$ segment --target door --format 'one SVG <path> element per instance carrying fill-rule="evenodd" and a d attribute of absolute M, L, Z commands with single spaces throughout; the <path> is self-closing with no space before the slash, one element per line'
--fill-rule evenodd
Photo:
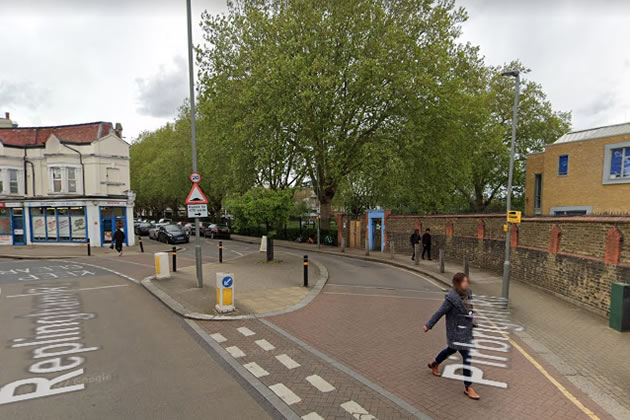
<path fill-rule="evenodd" d="M 125 213 L 126 207 L 101 207 L 100 213 L 101 215 L 101 242 L 103 246 L 112 242 L 113 235 L 117 228 L 121 228 L 125 234 L 125 244 L 128 244 L 127 222 Z"/>
<path fill-rule="evenodd" d="M 21 208 L 13 208 L 12 211 L 12 225 L 13 245 L 26 245 L 25 239 L 24 216 L 24 210 Z"/>

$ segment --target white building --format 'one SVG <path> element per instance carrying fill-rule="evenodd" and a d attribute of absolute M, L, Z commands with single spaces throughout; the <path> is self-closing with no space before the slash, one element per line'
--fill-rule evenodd
<path fill-rule="evenodd" d="M 42 127 L 18 127 L 10 120 L 8 112 L 4 118 L 0 118 L 0 245 L 48 244 L 78 244 L 90 241 L 92 246 L 103 246 L 111 242 L 112 233 L 118 225 L 125 230 L 128 245 L 134 245 L 133 208 L 135 195 L 130 189 L 129 164 L 129 144 L 122 140 L 122 127 L 108 122 L 97 122 L 73 125 Z"/>

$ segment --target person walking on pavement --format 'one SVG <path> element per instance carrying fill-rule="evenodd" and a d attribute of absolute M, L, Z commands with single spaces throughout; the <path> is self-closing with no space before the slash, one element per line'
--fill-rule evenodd
<path fill-rule="evenodd" d="M 440 376 L 439 365 L 451 355 L 459 351 L 463 360 L 463 365 L 471 366 L 470 351 L 470 344 L 474 338 L 472 330 L 475 324 L 472 302 L 472 292 L 469 286 L 469 279 L 465 273 L 456 273 L 452 280 L 453 288 L 447 294 L 443 303 L 422 329 L 426 333 L 432 329 L 442 316 L 446 315 L 446 331 L 448 346 L 437 355 L 434 361 L 430 362 L 428 366 L 432 371 L 433 375 Z M 465 394 L 473 400 L 477 400 L 481 397 L 475 392 L 470 381 L 465 381 Z M 464 376 L 471 377 L 471 371 L 464 367 Z"/>
<path fill-rule="evenodd" d="M 422 256 L 423 261 L 426 253 L 428 257 L 428 260 L 432 260 L 431 255 L 431 242 L 432 238 L 429 227 L 427 228 L 422 236 L 422 243 L 423 247 Z"/>
<path fill-rule="evenodd" d="M 415 229 L 414 233 L 410 236 L 410 241 L 412 249 L 412 255 L 411 259 L 415 261 L 416 253 L 416 245 L 420 243 L 421 240 L 420 229 Z"/>
<path fill-rule="evenodd" d="M 115 247 L 116 250 L 119 254 L 119 256 L 123 256 L 122 255 L 123 244 L 126 236 L 125 235 L 120 226 L 119 225 L 116 231 L 113 236 L 113 240 Z"/>

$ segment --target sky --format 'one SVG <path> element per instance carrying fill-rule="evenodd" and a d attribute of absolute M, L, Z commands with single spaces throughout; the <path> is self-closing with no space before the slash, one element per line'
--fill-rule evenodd
<path fill-rule="evenodd" d="M 24 1 L 0 0 L 0 115 L 7 111 L 20 126 L 55 125 L 97 121 L 119 122 L 123 125 L 125 140 L 132 141 L 144 130 L 152 130 L 174 119 L 179 107 L 188 96 L 186 10 L 185 0 L 34 0 Z M 469 19 L 464 25 L 461 41 L 479 45 L 488 65 L 499 65 L 519 58 L 532 71 L 526 77 L 541 84 L 556 110 L 572 111 L 574 130 L 630 121 L 630 49 L 625 45 L 630 37 L 630 0 L 457 0 L 457 5 L 467 8 Z M 193 40 L 195 44 L 203 43 L 198 23 L 203 10 L 218 14 L 226 11 L 225 0 L 193 0 Z"/>

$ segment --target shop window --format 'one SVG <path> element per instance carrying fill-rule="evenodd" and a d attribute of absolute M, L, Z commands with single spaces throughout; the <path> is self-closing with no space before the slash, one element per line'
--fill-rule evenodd
<path fill-rule="evenodd" d="M 87 240 L 85 207 L 63 207 L 55 208 L 49 207 L 47 208 L 31 208 L 30 210 L 33 242 L 47 242 L 76 241 L 83 242 Z"/>
<path fill-rule="evenodd" d="M 46 223 L 44 210 L 41 208 L 31 208 L 30 210 L 33 241 L 44 241 L 47 239 L 46 232 Z"/>
<path fill-rule="evenodd" d="M 68 208 L 58 208 L 57 211 L 58 239 L 62 241 L 70 241 L 70 223 L 69 212 Z"/>
<path fill-rule="evenodd" d="M 85 215 L 85 209 L 82 207 L 74 207 L 70 209 L 71 222 L 72 230 L 72 241 L 86 241 L 86 227 L 87 225 Z"/>
<path fill-rule="evenodd" d="M 11 222 L 10 213 L 10 209 L 8 208 L 0 207 L 0 244 L 11 244 L 12 240 Z"/>
<path fill-rule="evenodd" d="M 47 240 L 52 240 L 57 241 L 57 230 L 56 209 L 54 208 L 46 208 L 46 220 Z"/>

